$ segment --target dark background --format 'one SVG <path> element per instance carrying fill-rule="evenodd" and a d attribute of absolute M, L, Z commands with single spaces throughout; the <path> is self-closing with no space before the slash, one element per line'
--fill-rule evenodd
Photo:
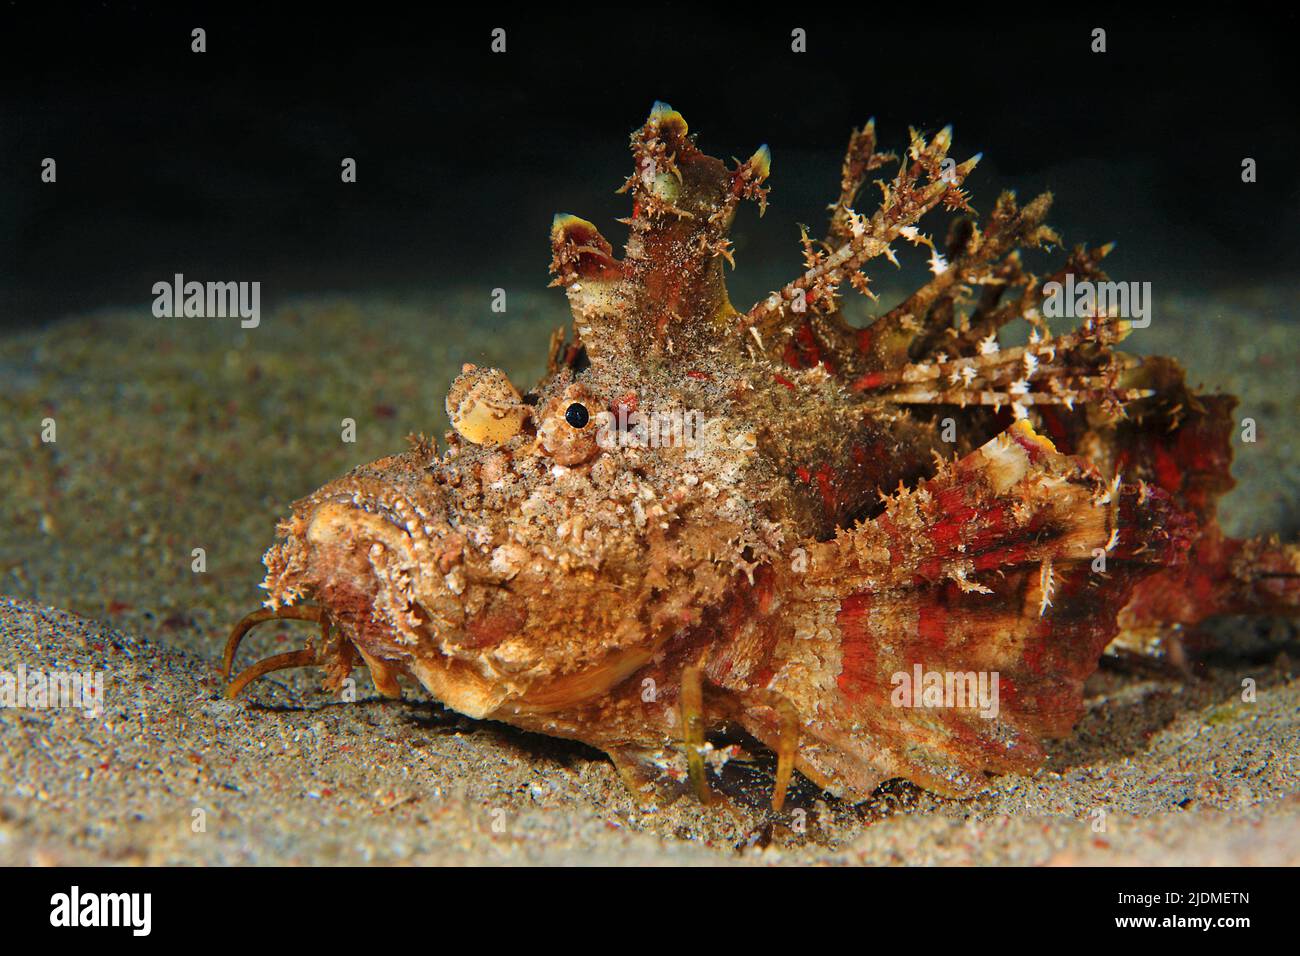
<path fill-rule="evenodd" d="M 263 280 L 263 309 L 294 293 L 333 290 L 431 290 L 463 281 L 540 288 L 547 282 L 547 230 L 555 211 L 571 211 L 597 222 L 617 246 L 626 206 L 613 192 L 628 170 L 627 136 L 659 98 L 683 112 L 706 152 L 744 158 L 762 141 L 774 151 L 771 209 L 761 224 L 751 208 L 738 223 L 738 306 L 797 271 L 796 222 L 820 228 L 837 189 L 839 157 L 851 127 L 874 115 L 885 147 L 902 148 L 909 124 L 928 131 L 953 122 L 957 159 L 981 150 L 985 158 L 971 183 L 977 208 L 986 212 L 999 188 L 1054 189 L 1059 200 L 1052 220 L 1069 242 L 1119 240 L 1111 274 L 1195 286 L 1266 282 L 1295 277 L 1300 245 L 1295 15 L 1267 15 L 1236 4 L 1217 17 L 1096 10 L 1066 16 L 944 3 L 786 9 L 731 3 L 713 13 L 699 4 L 536 4 L 529 13 L 485 4 L 450 11 L 375 5 L 231 8 L 109 3 L 55 8 L 17 3 L 0 14 L 0 325 L 27 325 L 107 304 L 150 304 L 152 283 L 180 271 L 193 279 Z M 58 160 L 58 184 L 40 183 L 40 162 L 46 155 Z M 1092 27 L 1108 29 L 1108 53 L 1090 53 Z M 1240 183 L 1245 156 L 1259 160 L 1259 183 Z M 358 184 L 340 183 L 340 160 L 358 161 Z M 790 52 L 790 30 L 807 29 L 809 52 Z M 490 53 L 490 30 L 507 29 L 507 53 Z M 194 26 L 207 29 L 207 53 L 189 52 Z"/>

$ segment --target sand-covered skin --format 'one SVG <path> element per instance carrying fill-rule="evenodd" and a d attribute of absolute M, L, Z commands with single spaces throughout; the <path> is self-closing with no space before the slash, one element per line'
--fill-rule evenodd
<path fill-rule="evenodd" d="M 506 316 L 491 313 L 488 293 L 471 292 L 447 299 L 306 300 L 264 315 L 257 329 L 241 330 L 237 319 L 156 319 L 147 310 L 105 312 L 0 340 L 0 595 L 0 669 L 103 669 L 108 703 L 100 720 L 65 710 L 0 710 L 0 862 L 293 863 L 745 863 L 1061 863 L 1300 862 L 1300 687 L 1294 678 L 1295 628 L 1284 620 L 1215 622 L 1199 680 L 1105 671 L 1090 683 L 1089 714 L 1038 775 L 1000 779 L 971 802 L 943 801 L 905 785 L 888 785 L 865 807 L 847 808 L 803 785 L 779 819 L 764 809 L 770 765 L 730 765 L 731 808 L 704 809 L 689 798 L 655 809 L 636 804 L 602 755 L 579 746 L 460 718 L 410 688 L 405 703 L 383 702 L 360 671 L 355 704 L 324 695 L 310 671 L 276 674 L 236 703 L 223 700 L 215 664 L 229 625 L 260 603 L 261 557 L 289 503 L 356 464 L 400 450 L 409 431 L 442 436 L 444 391 L 463 361 L 504 367 L 521 386 L 541 374 L 549 331 L 567 320 L 560 296 L 511 293 Z M 1182 357 L 1193 381 L 1241 395 L 1240 417 L 1255 418 L 1259 440 L 1237 450 L 1238 489 L 1224 502 L 1225 527 L 1236 534 L 1300 528 L 1296 290 L 1250 289 L 1204 298 L 1157 298 L 1154 322 L 1125 345 Z M 246 643 L 241 661 L 297 647 L 305 623 L 259 629 Z M 41 442 L 42 420 L 54 419 L 57 442 Z M 345 417 L 356 421 L 356 443 L 340 440 Z M 1240 700 L 1245 678 L 1257 683 L 1256 703 Z M 204 572 L 193 571 L 194 548 L 203 548 Z"/>

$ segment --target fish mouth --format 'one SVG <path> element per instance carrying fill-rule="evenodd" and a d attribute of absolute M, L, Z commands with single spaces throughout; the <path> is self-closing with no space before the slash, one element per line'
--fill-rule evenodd
<path fill-rule="evenodd" d="M 379 508 L 350 496 L 332 495 L 296 512 L 281 543 L 268 552 L 269 583 L 273 601 L 292 604 L 300 595 L 310 598 L 369 667 L 377 687 L 389 697 L 401 695 L 395 678 L 402 674 L 420 683 L 435 699 L 450 708 L 478 720 L 492 715 L 518 688 L 485 670 L 475 645 L 481 641 L 463 601 L 466 589 L 459 557 L 463 544 L 449 526 L 411 508 L 390 504 Z"/>
<path fill-rule="evenodd" d="M 283 538 L 266 553 L 268 607 L 241 620 L 227 641 L 222 670 L 229 677 L 236 651 L 249 629 L 265 621 L 284 618 L 316 622 L 321 633 L 308 639 L 303 649 L 265 659 L 238 674 L 226 690 L 232 698 L 260 676 L 289 667 L 318 666 L 326 671 L 325 689 L 338 690 L 355 664 L 366 664 L 379 691 L 390 699 L 402 696 L 397 677 L 404 675 L 419 681 L 439 702 L 471 717 L 488 717 L 508 695 L 506 688 L 484 676 L 470 661 L 444 654 L 445 635 L 463 631 L 464 608 L 456 589 L 446 582 L 444 553 L 450 543 L 430 511 L 390 502 L 378 507 L 356 494 L 322 493 L 296 505 L 293 516 L 279 528 Z"/>
<path fill-rule="evenodd" d="M 356 640 L 370 653 L 391 659 L 429 652 L 436 637 L 462 628 L 464 610 L 456 590 L 456 580 L 447 557 L 447 534 L 430 520 L 398 502 L 383 508 L 365 507 L 356 500 L 331 499 L 317 504 L 302 528 L 302 541 L 308 557 L 310 587 L 317 601 L 329 608 L 334 618 L 346 624 Z"/>
<path fill-rule="evenodd" d="M 353 474 L 296 504 L 293 515 L 280 528 L 281 540 L 266 553 L 268 610 L 291 609 L 313 601 L 376 675 L 405 675 L 419 682 L 439 702 L 470 717 L 554 713 L 607 693 L 646 663 L 658 646 L 624 639 L 603 653 L 557 664 L 546 651 L 554 626 L 576 626 L 553 606 L 558 601 L 548 585 L 519 583 L 534 570 L 507 558 L 508 544 L 489 551 L 474 548 L 449 517 L 438 486 L 428 482 L 426 473 L 420 487 L 397 495 L 389 484 L 380 498 L 374 484 Z"/>

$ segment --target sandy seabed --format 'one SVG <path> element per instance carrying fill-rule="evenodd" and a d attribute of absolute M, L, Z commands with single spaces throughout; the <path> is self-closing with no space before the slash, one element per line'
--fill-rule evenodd
<path fill-rule="evenodd" d="M 261 556 L 289 502 L 359 463 L 402 449 L 407 432 L 443 433 L 445 389 L 463 361 L 502 366 L 522 385 L 542 374 L 548 333 L 568 320 L 561 296 L 513 295 L 507 316 L 494 315 L 478 290 L 451 297 L 316 298 L 285 305 L 245 331 L 236 319 L 156 319 L 147 308 L 111 310 L 0 338 L 0 670 L 103 671 L 105 712 L 93 719 L 74 709 L 0 709 L 0 863 L 247 864 L 411 863 L 850 864 L 1272 864 L 1300 862 L 1300 686 L 1293 661 L 1300 647 L 1293 621 L 1224 619 L 1207 626 L 1195 679 L 1104 668 L 1088 685 L 1088 712 L 1071 737 L 1053 744 L 1048 765 L 1034 775 L 997 778 L 971 801 L 946 801 L 900 783 L 887 784 L 864 806 L 847 806 L 802 783 L 779 818 L 765 809 L 771 761 L 728 766 L 726 806 L 702 807 L 690 798 L 648 809 L 632 799 L 607 760 L 589 748 L 460 717 L 408 688 L 406 701 L 384 702 L 360 672 L 356 704 L 323 694 L 313 671 L 277 673 L 234 703 L 220 695 L 219 650 L 232 623 L 260 604 Z M 1153 324 L 1126 343 L 1135 350 L 1180 356 L 1195 383 L 1241 396 L 1240 416 L 1256 419 L 1259 441 L 1237 447 L 1237 488 L 1222 504 L 1223 525 L 1233 534 L 1300 530 L 1298 289 L 1252 288 L 1203 297 L 1158 298 Z M 247 658 L 296 648 L 305 623 L 261 628 L 247 643 Z M 339 440 L 344 418 L 356 420 L 356 443 Z M 56 442 L 40 440 L 45 419 L 55 420 Z M 1241 700 L 1247 677 L 1259 688 L 1253 704 Z M 203 549 L 205 572 L 192 571 L 195 548 Z"/>

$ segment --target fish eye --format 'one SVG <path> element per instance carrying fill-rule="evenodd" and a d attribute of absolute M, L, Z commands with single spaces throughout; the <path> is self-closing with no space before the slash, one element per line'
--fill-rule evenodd
<path fill-rule="evenodd" d="M 589 412 L 585 405 L 578 402 L 574 402 L 568 406 L 564 416 L 567 423 L 575 429 L 582 429 L 588 424 L 589 418 Z"/>

